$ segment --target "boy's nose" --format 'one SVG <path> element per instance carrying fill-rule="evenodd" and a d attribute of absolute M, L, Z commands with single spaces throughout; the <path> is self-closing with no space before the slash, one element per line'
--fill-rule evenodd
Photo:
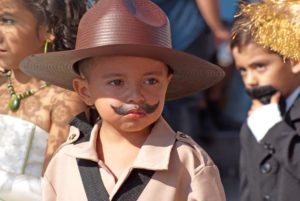
<path fill-rule="evenodd" d="M 245 85 L 248 87 L 253 87 L 258 86 L 258 81 L 256 76 L 251 72 L 249 72 L 245 79 Z"/>
<path fill-rule="evenodd" d="M 139 88 L 141 87 L 134 87 L 130 92 L 128 95 L 128 99 L 127 102 L 132 103 L 138 103 L 136 104 L 144 103 L 145 99 L 141 89 Z"/>

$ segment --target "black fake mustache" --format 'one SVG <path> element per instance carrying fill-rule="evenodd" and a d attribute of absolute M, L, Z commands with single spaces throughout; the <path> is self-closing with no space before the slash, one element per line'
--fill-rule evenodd
<path fill-rule="evenodd" d="M 255 87 L 250 89 L 246 89 L 247 94 L 253 99 L 257 99 L 258 100 L 262 103 L 265 104 L 269 104 L 272 96 L 277 92 L 277 89 L 270 85 L 264 85 L 266 86 Z"/>
<path fill-rule="evenodd" d="M 160 103 L 160 102 L 157 103 L 153 105 L 147 104 L 124 104 L 118 107 L 112 106 L 111 104 L 111 107 L 114 111 L 116 113 L 119 115 L 126 115 L 132 111 L 135 110 L 139 110 L 146 113 L 146 114 L 150 114 L 154 112 L 158 107 Z"/>

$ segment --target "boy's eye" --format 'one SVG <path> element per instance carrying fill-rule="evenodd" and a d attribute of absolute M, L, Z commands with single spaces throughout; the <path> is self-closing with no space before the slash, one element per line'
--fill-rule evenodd
<path fill-rule="evenodd" d="M 241 67 L 239 68 L 238 69 L 238 70 L 241 75 L 242 76 L 246 74 L 246 69 Z"/>
<path fill-rule="evenodd" d="M 149 80 L 148 78 L 145 82 L 146 84 L 153 85 L 158 83 L 158 80 L 154 78 L 150 78 Z"/>
<path fill-rule="evenodd" d="M 266 65 L 264 64 L 257 63 L 259 64 L 255 64 L 255 69 L 258 71 L 264 71 L 266 69 Z"/>
<path fill-rule="evenodd" d="M 113 80 L 108 83 L 110 85 L 115 86 L 119 86 L 123 84 L 124 83 L 123 80 L 119 79 L 115 80 Z"/>

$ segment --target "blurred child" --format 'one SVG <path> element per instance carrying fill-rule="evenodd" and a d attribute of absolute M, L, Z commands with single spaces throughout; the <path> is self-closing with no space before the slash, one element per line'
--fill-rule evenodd
<path fill-rule="evenodd" d="M 232 32 L 233 36 L 231 46 L 236 66 L 242 77 L 247 91 L 253 101 L 247 120 L 241 130 L 240 184 L 241 196 L 241 201 L 265 201 L 269 200 L 276 201 L 294 201 L 299 200 L 300 192 L 300 158 L 298 154 L 300 150 L 300 97 L 300 18 L 300 1 L 280 0 L 266 0 L 258 3 L 248 4 L 241 4 L 240 11 L 235 22 Z"/>

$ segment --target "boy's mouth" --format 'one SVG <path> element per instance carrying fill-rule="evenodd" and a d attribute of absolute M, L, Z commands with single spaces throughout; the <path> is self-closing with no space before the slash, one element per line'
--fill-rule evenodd
<path fill-rule="evenodd" d="M 145 114 L 146 112 L 142 109 L 135 109 L 128 111 L 127 114 Z"/>
<path fill-rule="evenodd" d="M 123 116 L 133 117 L 134 118 L 138 118 L 146 116 L 146 112 L 143 110 L 131 110 L 133 111 L 129 111 Z"/>

